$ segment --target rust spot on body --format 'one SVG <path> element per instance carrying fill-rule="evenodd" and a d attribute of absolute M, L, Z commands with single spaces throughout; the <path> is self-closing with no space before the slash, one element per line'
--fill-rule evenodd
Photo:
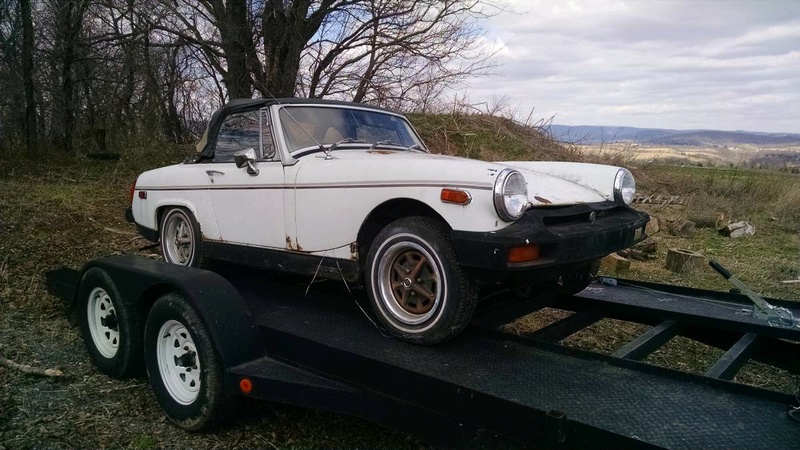
<path fill-rule="evenodd" d="M 367 152 L 371 154 L 378 154 L 383 155 L 395 153 L 395 152 L 387 150 L 371 150 Z"/>
<path fill-rule="evenodd" d="M 540 202 L 541 203 L 549 204 L 552 203 L 551 201 L 545 198 L 538 196 L 534 196 L 534 199 Z"/>
<path fill-rule="evenodd" d="M 356 242 L 354 242 L 350 244 L 350 248 L 351 258 L 353 260 L 358 260 L 358 247 Z"/>

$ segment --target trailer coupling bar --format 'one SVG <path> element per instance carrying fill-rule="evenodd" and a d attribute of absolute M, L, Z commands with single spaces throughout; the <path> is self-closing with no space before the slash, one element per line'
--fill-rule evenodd
<path fill-rule="evenodd" d="M 769 303 L 744 283 L 734 276 L 723 266 L 715 260 L 710 260 L 709 265 L 741 292 L 747 296 L 754 304 L 752 312 L 752 317 L 765 321 L 771 326 L 785 328 L 800 328 L 800 318 L 794 317 L 792 311 L 784 307 L 775 306 Z"/>

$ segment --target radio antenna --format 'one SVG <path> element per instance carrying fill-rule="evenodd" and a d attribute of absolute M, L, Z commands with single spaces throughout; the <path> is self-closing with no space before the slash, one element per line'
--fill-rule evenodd
<path fill-rule="evenodd" d="M 284 108 L 283 109 L 292 121 L 319 147 L 320 151 L 326 152 L 326 150 L 323 144 L 321 143 L 302 125 L 297 120 L 286 107 L 262 82 L 256 79 L 254 83 L 258 85 L 261 91 L 267 93 L 271 99 Z"/>

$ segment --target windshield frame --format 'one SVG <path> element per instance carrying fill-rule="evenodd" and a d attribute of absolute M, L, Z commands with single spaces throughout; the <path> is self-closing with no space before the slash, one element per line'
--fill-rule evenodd
<path fill-rule="evenodd" d="M 295 149 L 292 149 L 281 112 L 286 108 L 287 114 L 291 114 L 291 109 L 298 108 L 331 108 L 341 110 L 355 110 L 392 117 L 402 120 L 407 127 L 411 137 L 419 147 L 410 148 L 400 144 L 378 144 L 377 148 L 388 148 L 401 151 L 422 151 L 429 154 L 428 148 L 411 122 L 404 115 L 390 111 L 366 106 L 349 105 L 307 104 L 309 103 L 295 104 L 288 103 L 273 106 L 273 126 L 280 134 L 282 143 L 288 156 L 291 160 L 288 164 L 293 164 L 299 158 L 306 155 L 325 151 L 332 146 L 333 142 L 322 143 L 322 147 L 318 144 L 309 145 Z M 373 146 L 373 142 L 349 142 L 336 146 L 336 150 L 360 148 L 368 149 Z"/>

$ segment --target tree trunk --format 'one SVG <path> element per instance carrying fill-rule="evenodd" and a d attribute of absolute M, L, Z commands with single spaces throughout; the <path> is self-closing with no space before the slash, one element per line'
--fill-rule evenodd
<path fill-rule="evenodd" d="M 27 150 L 31 152 L 35 151 L 37 146 L 37 118 L 34 87 L 33 70 L 33 60 L 34 44 L 33 27 L 30 0 L 20 0 L 20 12 L 22 23 L 23 38 L 22 47 L 22 72 L 24 88 L 25 104 L 25 117 L 24 124 L 25 142 Z"/>
<path fill-rule="evenodd" d="M 55 124 L 58 130 L 57 143 L 67 154 L 74 154 L 73 138 L 75 126 L 75 109 L 73 68 L 76 58 L 76 51 L 86 9 L 88 5 L 87 0 L 64 0 L 55 3 L 59 14 L 59 22 L 58 39 L 60 43 L 59 61 L 60 69 L 59 101 L 58 108 L 61 113 L 57 115 L 60 123 Z"/>
<path fill-rule="evenodd" d="M 314 35 L 320 27 L 324 18 L 335 8 L 333 0 L 323 0 L 313 13 L 309 15 L 311 0 L 297 0 L 290 2 L 285 2 L 281 0 L 269 0 L 265 6 L 262 17 L 265 54 L 265 86 L 257 86 L 264 96 L 287 97 L 294 96 L 297 86 L 297 78 L 300 66 L 301 56 L 306 44 Z"/>
<path fill-rule="evenodd" d="M 251 98 L 253 91 L 253 79 L 251 74 L 259 78 L 258 74 L 262 71 L 256 54 L 252 31 L 248 16 L 247 2 L 243 0 L 230 0 L 223 8 L 220 4 L 215 10 L 221 12 L 216 15 L 217 25 L 220 33 L 221 45 L 224 52 L 227 65 L 227 71 L 223 78 L 230 98 Z"/>

